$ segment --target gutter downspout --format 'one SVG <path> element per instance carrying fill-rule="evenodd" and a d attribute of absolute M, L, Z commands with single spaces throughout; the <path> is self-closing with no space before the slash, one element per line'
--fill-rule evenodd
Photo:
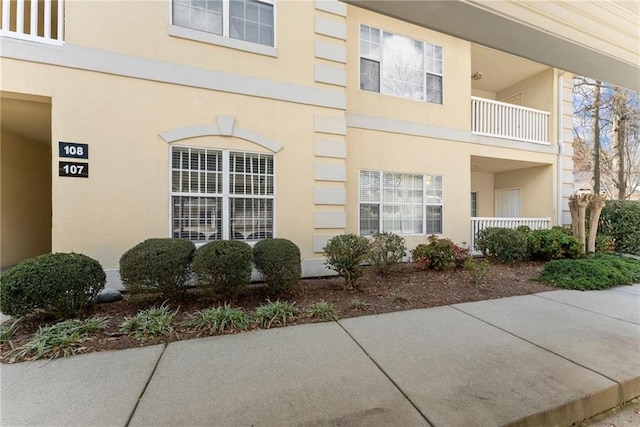
<path fill-rule="evenodd" d="M 557 225 L 563 226 L 563 181 L 564 159 L 563 127 L 563 81 L 562 77 L 565 71 L 561 71 L 557 77 L 557 140 L 558 148 L 557 171 Z"/>

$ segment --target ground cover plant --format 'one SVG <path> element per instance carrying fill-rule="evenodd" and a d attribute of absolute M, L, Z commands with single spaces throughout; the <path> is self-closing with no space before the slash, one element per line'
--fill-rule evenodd
<path fill-rule="evenodd" d="M 640 261 L 615 255 L 597 254 L 593 256 L 572 260 L 557 260 L 546 263 L 539 277 L 541 282 L 567 289 L 584 290 L 592 290 L 603 289 L 640 282 Z"/>

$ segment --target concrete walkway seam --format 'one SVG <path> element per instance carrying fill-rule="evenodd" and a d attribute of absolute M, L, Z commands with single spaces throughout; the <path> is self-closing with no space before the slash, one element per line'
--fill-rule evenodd
<path fill-rule="evenodd" d="M 483 319 L 466 312 L 458 307 L 451 305 L 450 307 L 486 324 L 519 339 L 567 361 L 575 365 L 601 376 L 614 383 L 618 386 L 619 404 L 624 403 L 622 397 L 623 395 L 622 384 L 610 377 L 589 367 L 583 365 L 579 363 L 531 341 L 519 336 L 514 333 L 493 324 Z M 599 313 L 593 313 L 608 317 Z M 624 321 L 619 319 L 613 319 L 615 320 Z M 581 309 L 580 307 L 574 307 Z"/>
<path fill-rule="evenodd" d="M 396 388 L 405 398 L 420 414 L 430 426 L 435 427 L 435 425 L 420 409 L 412 400 L 381 366 L 376 361 L 365 349 L 343 326 L 337 318 L 333 320 L 362 351 L 371 361 L 378 369 Z"/>
<path fill-rule="evenodd" d="M 127 420 L 125 427 L 129 426 L 141 400 L 145 393 L 151 381 L 167 348 L 167 343 L 163 343 L 162 351 L 157 359 L 153 369 L 142 390 Z"/>
<path fill-rule="evenodd" d="M 559 301 L 554 299 L 545 297 L 539 294 L 532 294 L 532 296 L 544 299 L 545 300 L 566 305 L 566 306 L 575 308 L 602 316 L 615 320 L 622 321 L 633 325 L 637 325 L 636 323 L 623 319 L 602 313 L 582 307 L 568 303 L 563 301 Z M 618 293 L 623 293 L 622 291 Z"/>

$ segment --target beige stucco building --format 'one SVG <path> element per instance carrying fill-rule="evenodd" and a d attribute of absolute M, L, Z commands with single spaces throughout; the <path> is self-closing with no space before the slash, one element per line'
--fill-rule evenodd
<path fill-rule="evenodd" d="M 100 1 L 2 1 L 0 44 L 2 137 L 1 147 L 0 266 L 4 268 L 44 252 L 80 251 L 102 262 L 112 286 L 120 286 L 117 271 L 120 255 L 137 243 L 149 237 L 187 237 L 201 244 L 212 239 L 241 239 L 251 242 L 270 237 L 289 238 L 302 249 L 304 275 L 324 275 L 322 249 L 329 237 L 348 232 L 369 235 L 382 230 L 402 234 L 410 248 L 436 234 L 472 245 L 473 231 L 488 224 L 546 227 L 569 222 L 567 199 L 573 190 L 571 132 L 572 73 L 510 54 L 361 7 L 332 0 L 306 1 L 248 0 Z"/>

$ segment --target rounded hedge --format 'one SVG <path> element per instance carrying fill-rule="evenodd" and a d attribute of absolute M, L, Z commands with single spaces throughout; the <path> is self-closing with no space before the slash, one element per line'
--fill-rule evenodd
<path fill-rule="evenodd" d="M 264 281 L 272 292 L 287 291 L 292 291 L 298 286 L 301 275 L 301 257 L 299 248 L 292 242 L 286 239 L 275 238 L 273 239 L 265 239 L 256 243 L 253 249 L 253 260 L 257 270 L 263 274 Z"/>
<path fill-rule="evenodd" d="M 18 318 L 35 311 L 41 309 L 47 314 L 63 318 L 72 316 L 77 312 L 85 309 L 94 303 L 99 292 L 104 288 L 106 281 L 106 276 L 99 262 L 85 255 L 76 253 L 50 253 L 26 260 L 20 263 L 0 277 L 0 312 Z"/>
<path fill-rule="evenodd" d="M 330 239 L 324 247 L 323 250 L 326 257 L 325 265 L 334 270 L 345 279 L 345 284 L 348 289 L 355 288 L 357 280 L 364 274 L 361 265 L 368 257 L 371 249 L 371 244 L 367 238 L 350 233 L 350 234 L 337 235 Z"/>
<path fill-rule="evenodd" d="M 520 231 L 508 228 L 499 228 L 489 227 L 478 232 L 476 238 L 476 247 L 486 256 L 490 256 L 501 262 L 517 262 L 527 259 L 529 255 L 527 241 L 527 231 Z"/>
<path fill-rule="evenodd" d="M 172 297 L 183 291 L 188 282 L 191 275 L 190 265 L 195 251 L 195 246 L 193 242 L 183 239 L 161 238 L 151 238 L 138 244 L 123 254 L 120 260 L 120 276 L 126 290 L 132 293 L 143 293 L 160 292 L 163 296 Z"/>
<path fill-rule="evenodd" d="M 193 269 L 196 275 L 199 286 L 210 286 L 220 293 L 225 296 L 237 296 L 244 292 L 251 279 L 252 263 L 253 256 L 251 247 L 247 243 L 237 240 L 225 241 L 221 240 L 207 243 L 196 250 L 193 262 Z"/>
<path fill-rule="evenodd" d="M 528 247 L 531 257 L 535 260 L 546 261 L 569 258 L 572 259 L 578 257 L 581 252 L 581 247 L 579 241 L 574 237 L 565 233 L 563 230 L 556 228 L 551 229 L 541 229 L 532 231 L 527 234 Z"/>
<path fill-rule="evenodd" d="M 620 200 L 612 200 L 607 202 L 600 215 L 599 222 L 598 235 L 607 236 L 613 240 L 617 252 L 632 254 L 640 256 L 640 201 Z"/>

